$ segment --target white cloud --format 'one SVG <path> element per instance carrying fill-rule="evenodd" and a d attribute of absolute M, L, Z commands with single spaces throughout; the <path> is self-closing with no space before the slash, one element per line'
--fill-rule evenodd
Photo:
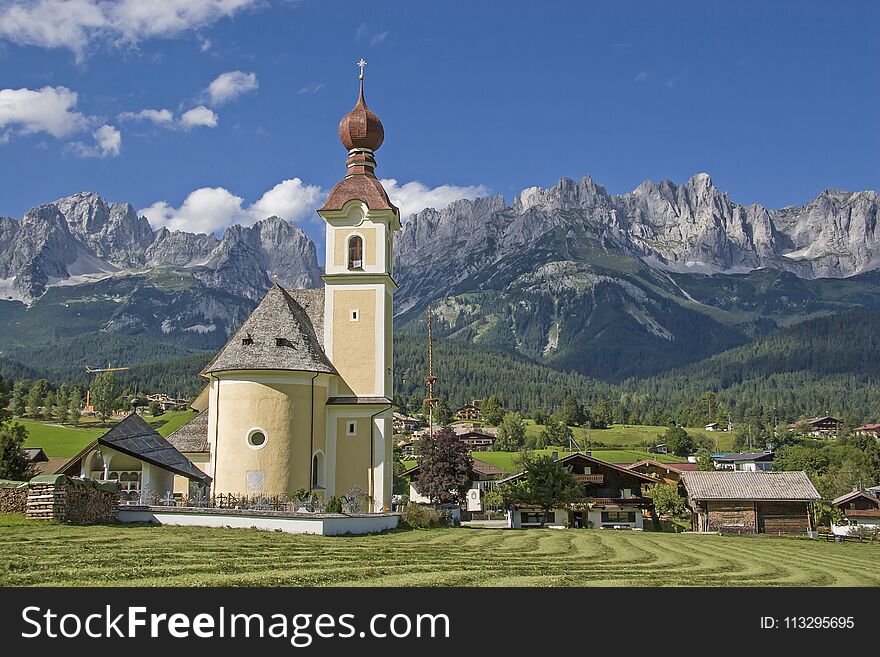
<path fill-rule="evenodd" d="M 130 45 L 154 37 L 173 37 L 190 30 L 206 26 L 224 18 L 261 4 L 260 0 L 66 0 L 8 0 L 0 10 L 0 37 L 21 45 L 31 45 L 49 48 L 67 48 L 73 52 L 80 61 L 93 43 L 103 41 L 116 45 Z"/>
<path fill-rule="evenodd" d="M 308 217 L 320 206 L 324 193 L 318 186 L 304 184 L 301 179 L 295 178 L 283 181 L 266 192 L 254 203 L 249 206 L 244 206 L 244 199 L 221 187 L 213 188 L 201 188 L 190 193 L 179 208 L 172 207 L 165 201 L 158 202 L 138 212 L 148 219 L 154 228 L 164 226 L 172 230 L 182 230 L 192 232 L 220 232 L 232 224 L 248 224 L 275 215 L 292 222 L 296 222 Z"/>
<path fill-rule="evenodd" d="M 218 116 L 211 110 L 204 106 L 198 106 L 183 113 L 180 118 L 179 123 L 182 128 L 187 129 L 201 126 L 214 128 L 218 123 Z"/>
<path fill-rule="evenodd" d="M 116 128 L 110 125 L 104 124 L 97 129 L 93 134 L 95 141 L 94 145 L 87 145 L 81 142 L 70 143 L 69 148 L 76 156 L 86 158 L 98 158 L 115 157 L 119 155 L 121 151 L 122 140 L 120 131 Z"/>
<path fill-rule="evenodd" d="M 325 83 L 315 83 L 307 85 L 300 88 L 297 93 L 298 95 L 311 94 L 316 93 L 321 90 L 325 87 Z"/>
<path fill-rule="evenodd" d="M 488 195 L 489 191 L 487 187 L 483 185 L 462 186 L 450 185 L 442 185 L 431 189 L 419 181 L 413 181 L 400 185 L 396 179 L 382 179 L 382 183 L 392 201 L 400 210 L 401 218 L 404 219 L 415 213 L 427 208 L 442 210 L 455 200 L 470 199 Z"/>
<path fill-rule="evenodd" d="M 171 126 L 174 122 L 174 117 L 171 111 L 167 109 L 156 110 L 152 109 L 145 109 L 138 112 L 124 112 L 120 114 L 118 118 L 123 121 L 130 120 L 138 122 L 149 121 L 160 126 Z"/>
<path fill-rule="evenodd" d="M 640 71 L 634 79 L 634 82 L 638 83 L 639 82 L 645 82 L 653 79 L 654 75 L 646 71 Z"/>
<path fill-rule="evenodd" d="M 57 138 L 61 138 L 89 127 L 89 120 L 75 109 L 78 99 L 78 94 L 63 86 L 53 87 L 47 86 L 38 90 L 24 89 L 0 89 L 0 128 L 8 141 L 10 131 L 26 134 L 45 132 Z"/>
<path fill-rule="evenodd" d="M 268 191 L 256 202 L 249 209 L 250 214 L 257 220 L 275 215 L 291 221 L 298 221 L 307 217 L 320 206 L 324 195 L 319 186 L 304 184 L 300 178 L 293 178 L 281 182 Z"/>
<path fill-rule="evenodd" d="M 250 224 L 274 215 L 292 222 L 298 222 L 314 217 L 328 191 L 316 185 L 305 184 L 299 177 L 282 181 L 267 191 L 254 203 L 245 206 L 244 199 L 221 187 L 198 189 L 190 193 L 177 209 L 162 200 L 138 212 L 146 217 L 154 228 L 163 227 L 191 232 L 221 232 L 233 224 Z M 429 188 L 421 182 L 413 181 L 400 185 L 393 178 L 382 181 L 392 200 L 401 210 L 402 218 L 428 207 L 443 209 L 453 201 L 466 198 L 471 199 L 488 194 L 488 189 L 484 185 L 468 186 L 443 185 L 435 188 Z"/>
<path fill-rule="evenodd" d="M 370 45 L 373 46 L 377 45 L 385 41 L 390 34 L 390 31 L 384 31 L 375 34 L 371 37 L 370 41 Z"/>
<path fill-rule="evenodd" d="M 233 100 L 241 95 L 257 89 L 259 87 L 256 75 L 254 72 L 247 73 L 240 71 L 229 71 L 221 74 L 211 82 L 206 91 L 212 104 L 221 104 Z"/>

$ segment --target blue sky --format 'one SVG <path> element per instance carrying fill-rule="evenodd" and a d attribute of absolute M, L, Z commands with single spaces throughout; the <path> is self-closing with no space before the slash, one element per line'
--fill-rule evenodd
<path fill-rule="evenodd" d="M 829 186 L 856 190 L 880 188 L 880 43 L 876 32 L 880 11 L 878 2 L 517 2 L 345 2 L 242 0 L 74 0 L 0 1 L 0 214 L 19 217 L 31 206 L 84 189 L 146 209 L 153 223 L 194 230 L 213 230 L 278 211 L 318 236 L 313 209 L 343 173 L 345 154 L 336 134 L 337 121 L 356 101 L 358 57 L 367 59 L 366 101 L 386 125 L 386 142 L 377 155 L 379 177 L 396 179 L 392 189 L 409 209 L 442 204 L 458 196 L 491 193 L 511 198 L 523 188 L 589 174 L 613 193 L 625 193 L 645 179 L 682 181 L 703 170 L 736 201 L 777 207 L 804 203 Z"/>

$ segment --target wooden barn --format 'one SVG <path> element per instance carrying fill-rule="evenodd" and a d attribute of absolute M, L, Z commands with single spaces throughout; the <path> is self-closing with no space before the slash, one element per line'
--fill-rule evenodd
<path fill-rule="evenodd" d="M 725 471 L 706 472 L 705 471 L 681 472 L 680 488 L 692 512 L 693 531 L 732 534 L 804 535 L 814 530 L 810 505 L 822 499 L 805 472 Z"/>

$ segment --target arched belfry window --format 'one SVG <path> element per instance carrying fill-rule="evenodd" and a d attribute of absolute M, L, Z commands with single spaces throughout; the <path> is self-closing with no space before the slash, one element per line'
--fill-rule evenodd
<path fill-rule="evenodd" d="M 361 236 L 357 235 L 352 235 L 348 241 L 348 269 L 352 270 L 361 269 L 363 268 L 363 240 Z"/>

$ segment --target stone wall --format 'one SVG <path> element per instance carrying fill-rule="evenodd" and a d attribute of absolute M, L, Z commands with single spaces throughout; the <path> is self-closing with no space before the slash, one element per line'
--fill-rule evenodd
<path fill-rule="evenodd" d="M 118 492 L 117 485 L 113 483 L 71 478 L 64 475 L 47 475 L 36 477 L 30 481 L 26 511 L 28 518 L 50 520 L 80 524 L 97 524 L 115 522 L 118 511 Z"/>
<path fill-rule="evenodd" d="M 0 480 L 0 513 L 9 513 L 24 514 L 26 509 L 26 502 L 28 490 L 27 486 L 27 482 L 23 482 L 4 480 Z"/>

